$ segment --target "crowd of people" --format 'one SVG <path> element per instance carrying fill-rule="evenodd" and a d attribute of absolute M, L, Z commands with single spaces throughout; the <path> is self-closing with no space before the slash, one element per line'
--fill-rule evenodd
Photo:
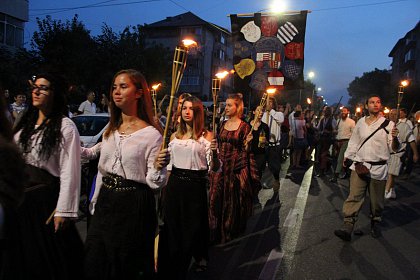
<path fill-rule="evenodd" d="M 326 106 L 318 113 L 310 108 L 303 109 L 301 105 L 278 105 L 275 97 L 269 97 L 265 105 L 252 107 L 251 116 L 245 117 L 242 93 L 228 94 L 225 108 L 217 117 L 217 129 L 210 126 L 202 100 L 190 94 L 179 95 L 172 119 L 167 119 L 159 107 L 154 116 L 152 98 L 145 77 L 137 70 L 127 69 L 117 72 L 112 80 L 109 100 L 103 94 L 100 107 L 95 105 L 95 92 L 88 92 L 87 99 L 78 108 L 78 114 L 93 114 L 99 111 L 109 112 L 110 120 L 101 142 L 90 148 L 82 148 L 76 125 L 68 118 L 69 112 L 66 100 L 67 87 L 64 79 L 55 73 L 39 73 L 32 82 L 30 97 L 19 93 L 11 106 L 0 96 L 0 152 L 2 159 L 12 160 L 14 165 L 0 164 L 0 279 L 186 279 L 190 267 L 198 272 L 206 270 L 209 259 L 208 250 L 210 245 L 227 243 L 244 233 L 256 197 L 261 188 L 271 188 L 278 193 L 280 186 L 280 170 L 286 166 L 292 172 L 300 172 L 313 164 L 317 177 L 327 179 L 332 183 L 350 177 L 350 192 L 343 206 L 343 227 L 333 232 L 341 239 L 349 241 L 368 189 L 370 194 L 372 237 L 380 236 L 379 225 L 386 198 L 396 198 L 395 177 L 411 172 L 413 164 L 418 161 L 418 147 L 420 143 L 420 110 L 410 122 L 406 109 L 393 110 L 383 117 L 381 99 L 371 95 L 366 102 L 366 116 L 351 115 L 348 107 L 334 108 Z M 76 229 L 80 197 L 81 159 L 99 159 L 95 186 L 90 203 L 91 219 L 84 244 Z M 271 186 L 261 185 L 261 177 L 267 166 L 274 179 Z M 162 132 L 168 121 L 171 133 L 167 141 L 163 140 Z"/>

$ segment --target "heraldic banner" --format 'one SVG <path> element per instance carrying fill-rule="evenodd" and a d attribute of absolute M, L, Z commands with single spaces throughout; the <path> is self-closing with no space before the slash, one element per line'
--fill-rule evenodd
<path fill-rule="evenodd" d="M 237 92 L 263 91 L 268 87 L 274 87 L 280 90 L 284 89 L 286 90 L 299 89 L 303 88 L 304 48 L 307 11 L 301 11 L 301 13 L 280 15 L 272 14 L 263 14 L 257 13 L 246 16 L 230 15 L 231 19 L 233 51 L 233 62 L 235 71 L 234 86 Z"/>

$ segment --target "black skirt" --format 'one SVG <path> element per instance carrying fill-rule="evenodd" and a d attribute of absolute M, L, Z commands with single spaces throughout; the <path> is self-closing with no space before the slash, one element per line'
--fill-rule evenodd
<path fill-rule="evenodd" d="M 208 183 L 207 170 L 196 171 L 181 169 L 173 167 L 164 194 L 163 206 L 164 210 L 164 224 L 159 236 L 158 273 L 160 279 L 185 279 L 193 256 L 197 262 L 203 259 L 208 259 L 208 251 L 209 233 L 208 216 L 207 187 Z"/>
<path fill-rule="evenodd" d="M 75 227 L 74 223 L 70 223 L 68 227 L 55 233 L 53 220 L 46 226 L 46 222 L 49 217 L 56 207 L 60 188 L 59 178 L 54 177 L 46 171 L 27 164 L 26 171 L 30 182 L 25 190 L 25 196 L 23 204 L 19 207 L 12 217 L 17 226 L 13 228 L 14 232 L 10 233 L 12 237 L 6 245 L 5 256 L 3 259 L 3 273 L 0 278 L 5 279 L 81 279 L 83 270 L 83 243 Z"/>
<path fill-rule="evenodd" d="M 122 179 L 121 184 L 113 187 L 109 185 L 115 180 L 107 176 L 103 178 L 103 182 L 88 232 L 85 247 L 85 279 L 151 279 L 154 274 L 154 240 L 157 228 L 157 222 L 155 204 L 155 198 L 152 190 L 147 185 L 129 180 Z"/>

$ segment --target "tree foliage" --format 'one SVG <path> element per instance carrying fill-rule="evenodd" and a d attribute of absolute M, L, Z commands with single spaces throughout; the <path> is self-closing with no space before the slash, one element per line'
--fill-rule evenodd
<path fill-rule="evenodd" d="M 127 26 L 122 32 L 116 33 L 104 23 L 101 34 L 95 37 L 75 15 L 72 20 L 63 21 L 52 19 L 49 15 L 42 19 L 37 18 L 38 30 L 33 34 L 30 51 L 22 50 L 12 53 L 2 50 L 0 54 L 0 64 L 1 82 L 5 88 L 15 91 L 23 87 L 16 84 L 27 84 L 27 80 L 34 74 L 45 71 L 58 72 L 66 78 L 71 86 L 70 102 L 78 103 L 84 100 L 86 92 L 91 89 L 99 92 L 98 96 L 103 93 L 108 94 L 113 74 L 122 69 L 133 68 L 142 71 L 149 83 L 160 81 L 170 78 L 171 52 L 160 45 L 156 46 L 146 47 L 145 42 L 144 27 L 140 25 L 134 26 Z"/>
<path fill-rule="evenodd" d="M 349 84 L 348 91 L 350 97 L 349 101 L 349 105 L 355 107 L 359 104 L 364 104 L 367 98 L 371 95 L 377 95 L 381 97 L 382 103 L 385 106 L 391 106 L 394 102 L 394 97 L 392 93 L 391 76 L 390 72 L 387 70 L 380 70 L 375 67 L 375 70 L 370 72 L 365 72 L 361 77 L 357 77 Z"/>

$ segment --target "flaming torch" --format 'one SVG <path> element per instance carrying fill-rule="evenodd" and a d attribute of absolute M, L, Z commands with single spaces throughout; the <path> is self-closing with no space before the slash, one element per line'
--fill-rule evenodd
<path fill-rule="evenodd" d="M 167 147 L 167 136 L 172 113 L 173 101 L 175 94 L 178 90 L 180 83 L 181 82 L 186 65 L 189 47 L 198 44 L 194 41 L 189 39 L 184 39 L 186 40 L 182 40 L 183 44 L 182 46 L 177 46 L 175 49 L 172 71 L 172 81 L 170 98 L 169 109 L 167 116 L 167 120 L 164 131 L 162 147 L 165 148 Z"/>
<path fill-rule="evenodd" d="M 216 126 L 215 122 L 217 113 L 217 106 L 218 94 L 221 88 L 221 83 L 222 79 L 226 77 L 229 73 L 230 72 L 224 71 L 223 72 L 219 72 L 215 74 L 216 78 L 213 78 L 212 81 L 212 86 L 213 106 L 213 111 L 212 124 L 213 134 L 215 138 L 216 136 Z"/>
<path fill-rule="evenodd" d="M 153 101 L 154 107 L 154 115 L 157 116 L 157 92 L 156 94 L 157 89 L 161 86 L 161 83 L 157 84 L 156 84 L 152 86 L 151 92 L 151 96 Z"/>
<path fill-rule="evenodd" d="M 408 86 L 409 84 L 410 83 L 406 80 L 402 80 L 404 81 L 401 81 L 398 88 L 397 103 L 397 122 L 399 121 L 400 115 L 400 104 L 402 100 L 404 91 L 404 88 Z"/>
<path fill-rule="evenodd" d="M 268 88 L 264 93 L 260 101 L 259 107 L 260 105 L 263 109 L 265 107 L 268 96 L 269 95 L 273 94 L 277 91 L 276 90 L 275 88 Z M 251 128 L 251 132 L 249 133 L 252 133 L 255 124 L 258 116 L 256 115 L 255 114 L 253 124 Z M 269 113 L 270 112 L 267 112 L 267 118 Z M 267 122 L 268 124 L 268 121 Z"/>

